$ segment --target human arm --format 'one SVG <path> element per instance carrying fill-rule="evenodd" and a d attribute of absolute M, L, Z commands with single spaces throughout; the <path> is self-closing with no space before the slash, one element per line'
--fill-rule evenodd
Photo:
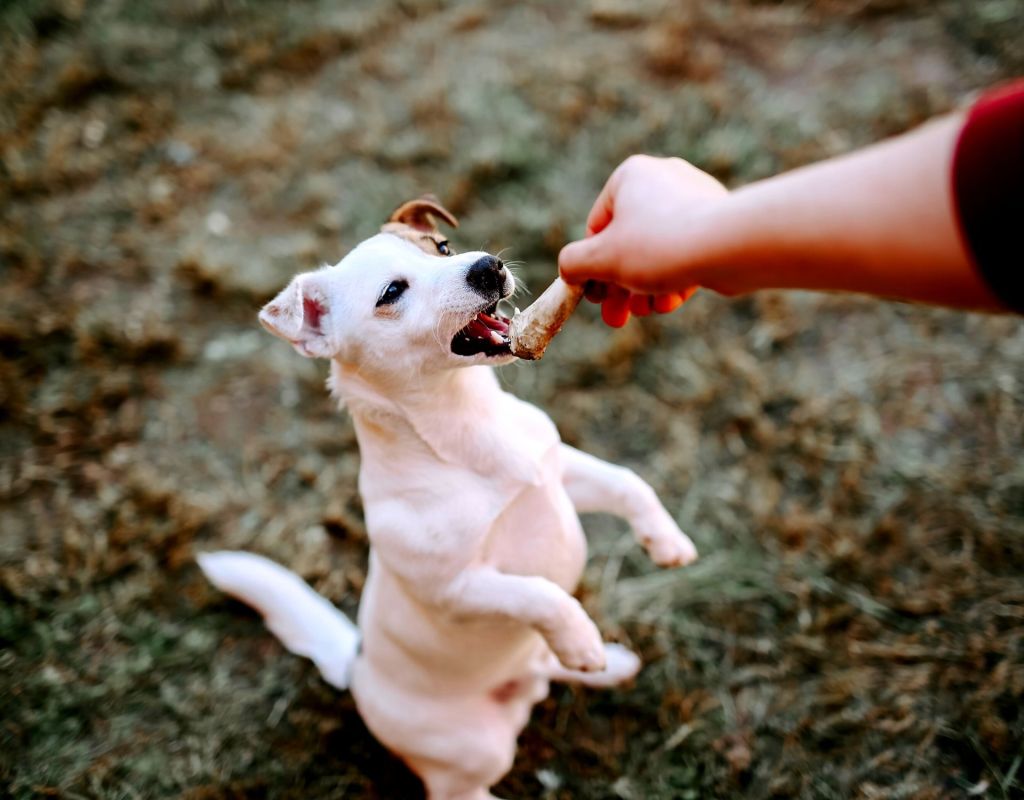
<path fill-rule="evenodd" d="M 851 291 L 959 307 L 999 310 L 1004 308 L 976 267 L 958 229 L 951 167 L 963 124 L 961 115 L 952 115 L 872 147 L 748 185 L 731 193 L 706 174 L 681 160 L 634 157 L 624 162 L 608 181 L 588 218 L 588 238 L 565 247 L 559 259 L 563 277 L 570 282 L 593 280 L 626 287 L 636 294 L 678 292 L 698 284 L 732 296 L 763 288 L 796 288 Z M 622 324 L 628 315 L 605 314 L 607 322 Z M 607 301 L 622 297 L 612 288 Z"/>

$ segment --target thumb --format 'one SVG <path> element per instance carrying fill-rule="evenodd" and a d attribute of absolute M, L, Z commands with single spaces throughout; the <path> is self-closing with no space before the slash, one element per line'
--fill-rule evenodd
<path fill-rule="evenodd" d="M 617 264 L 610 245 L 609 228 L 600 233 L 568 244 L 559 253 L 558 263 L 561 276 L 568 284 L 579 284 L 589 280 L 608 282 L 614 282 L 617 274 Z"/>

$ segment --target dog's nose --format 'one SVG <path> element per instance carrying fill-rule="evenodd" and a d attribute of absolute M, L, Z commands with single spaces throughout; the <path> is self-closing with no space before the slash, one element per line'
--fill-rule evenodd
<path fill-rule="evenodd" d="M 501 291 L 505 284 L 507 273 L 503 262 L 495 256 L 487 255 L 474 262 L 468 269 L 466 277 L 468 284 L 482 294 L 488 294 Z"/>

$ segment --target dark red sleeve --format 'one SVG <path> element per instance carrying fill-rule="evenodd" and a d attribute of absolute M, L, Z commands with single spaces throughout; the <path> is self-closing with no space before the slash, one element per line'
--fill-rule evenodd
<path fill-rule="evenodd" d="M 1024 313 L 1024 80 L 1018 80 L 985 93 L 970 110 L 955 148 L 952 168 L 953 196 L 961 236 L 979 273 L 1003 304 L 1017 312 Z"/>

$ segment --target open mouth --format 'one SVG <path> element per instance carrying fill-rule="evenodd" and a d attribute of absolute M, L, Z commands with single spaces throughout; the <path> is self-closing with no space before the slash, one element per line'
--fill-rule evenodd
<path fill-rule="evenodd" d="M 510 319 L 497 312 L 497 301 L 490 306 L 479 312 L 473 320 L 456 334 L 451 343 L 451 351 L 457 355 L 468 356 L 483 354 L 490 356 L 507 355 L 510 351 L 509 327 Z"/>

